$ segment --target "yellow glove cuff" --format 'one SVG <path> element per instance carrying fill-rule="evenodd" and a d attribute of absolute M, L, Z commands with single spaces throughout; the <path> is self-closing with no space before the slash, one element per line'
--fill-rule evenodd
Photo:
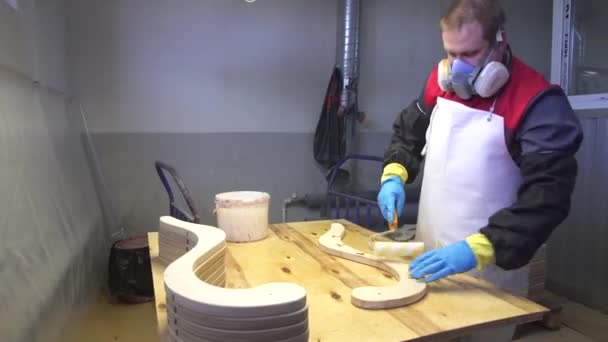
<path fill-rule="evenodd" d="M 492 244 L 484 234 L 477 233 L 466 238 L 466 241 L 472 250 L 476 258 L 477 262 L 477 270 L 483 270 L 487 265 L 495 263 L 495 253 Z"/>
<path fill-rule="evenodd" d="M 381 183 L 385 181 L 388 178 L 392 176 L 398 176 L 403 182 L 404 183 L 406 182 L 408 178 L 408 174 L 405 168 L 405 167 L 398 163 L 391 163 L 387 165 L 386 165 L 383 171 L 383 173 L 381 179 Z"/>

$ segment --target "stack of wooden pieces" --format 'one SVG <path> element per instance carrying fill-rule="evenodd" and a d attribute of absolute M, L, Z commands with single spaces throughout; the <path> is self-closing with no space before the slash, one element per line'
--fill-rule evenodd
<path fill-rule="evenodd" d="M 168 340 L 178 342 L 211 341 L 231 342 L 250 341 L 308 341 L 308 308 L 305 289 L 293 283 L 270 283 L 247 289 L 229 289 L 223 288 L 225 281 L 224 263 L 226 250 L 225 233 L 218 228 L 185 222 L 171 217 L 161 217 L 160 222 L 159 240 L 160 256 L 170 263 L 164 274 L 167 308 Z"/>
<path fill-rule="evenodd" d="M 168 225 L 161 224 L 159 228 L 159 257 L 162 262 L 167 265 L 178 259 L 196 246 L 198 239 L 197 235 L 190 231 Z"/>

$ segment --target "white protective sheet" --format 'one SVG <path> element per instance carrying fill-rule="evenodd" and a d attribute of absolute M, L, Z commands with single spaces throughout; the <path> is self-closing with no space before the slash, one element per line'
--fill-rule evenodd
<path fill-rule="evenodd" d="M 83 145 L 80 117 L 70 113 L 60 85 L 65 84 L 62 36 L 65 28 L 60 14 L 63 1 L 46 1 L 20 0 L 18 12 L 4 1 L 0 2 L 0 341 L 7 342 L 60 340 L 65 326 L 103 283 L 107 267 L 107 241 L 100 209 Z M 36 16 L 45 18 L 41 23 Z"/>
<path fill-rule="evenodd" d="M 105 269 L 99 269 L 106 252 L 102 218 L 80 137 L 80 132 L 75 129 L 67 114 L 66 106 L 62 97 L 37 89 L 25 80 L 0 72 L 0 216 L 0 309 L 0 341 L 19 341 L 28 334 L 36 333 L 44 327 L 44 323 L 69 313 L 75 303 L 86 298 L 93 287 L 101 285 L 99 276 L 104 274 Z"/>

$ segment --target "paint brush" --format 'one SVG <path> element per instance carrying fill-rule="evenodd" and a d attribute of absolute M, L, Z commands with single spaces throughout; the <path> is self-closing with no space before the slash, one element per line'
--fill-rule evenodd
<path fill-rule="evenodd" d="M 395 230 L 397 228 L 398 224 L 398 217 L 397 212 L 395 209 L 393 217 L 393 221 L 388 225 L 390 231 L 391 230 Z"/>

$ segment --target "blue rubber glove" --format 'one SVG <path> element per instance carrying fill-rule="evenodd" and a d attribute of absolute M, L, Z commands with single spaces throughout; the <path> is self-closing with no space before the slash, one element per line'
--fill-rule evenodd
<path fill-rule="evenodd" d="M 403 181 L 397 176 L 393 176 L 386 179 L 383 183 L 377 197 L 378 204 L 382 214 L 386 221 L 390 223 L 393 222 L 393 217 L 395 209 L 397 210 L 398 216 L 401 216 L 405 202 L 405 191 Z"/>
<path fill-rule="evenodd" d="M 469 271 L 477 266 L 477 260 L 472 250 L 466 241 L 463 240 L 447 246 L 427 252 L 415 259 L 409 266 L 410 274 L 415 279 L 421 278 L 430 275 L 426 278 L 426 282 L 432 282 L 456 273 L 461 273 Z"/>

